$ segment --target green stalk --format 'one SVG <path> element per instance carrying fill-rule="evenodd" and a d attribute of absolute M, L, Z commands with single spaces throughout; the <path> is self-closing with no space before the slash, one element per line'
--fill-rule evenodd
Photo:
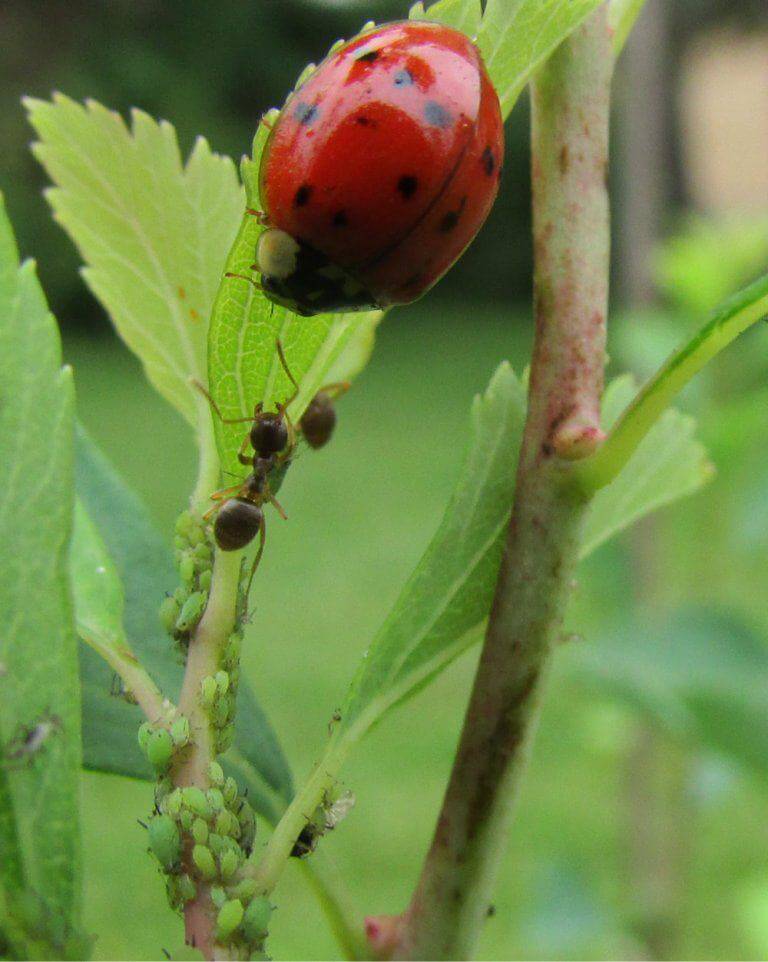
<path fill-rule="evenodd" d="M 532 162 L 535 268 L 536 336 L 531 370 L 528 414 L 521 452 L 513 510 L 494 603 L 457 754 L 432 843 L 409 909 L 399 921 L 370 919 L 369 930 L 390 934 L 390 944 L 376 944 L 377 952 L 405 959 L 463 959 L 472 957 L 488 909 L 506 844 L 511 815 L 537 716 L 542 680 L 561 624 L 578 555 L 580 531 L 588 501 L 568 482 L 573 462 L 591 453 L 600 442 L 599 401 L 602 392 L 609 261 L 609 220 L 606 182 L 610 77 L 614 60 L 604 5 L 555 52 L 536 77 L 532 90 Z"/>
<path fill-rule="evenodd" d="M 683 387 L 715 356 L 752 325 L 768 314 L 768 274 L 760 278 L 725 301 L 695 335 L 672 355 L 662 367 L 646 384 L 623 414 L 600 449 L 593 455 L 573 467 L 573 479 L 587 497 L 616 478 L 650 429 Z"/>

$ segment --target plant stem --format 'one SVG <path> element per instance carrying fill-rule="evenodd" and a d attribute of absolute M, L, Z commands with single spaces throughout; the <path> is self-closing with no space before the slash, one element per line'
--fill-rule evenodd
<path fill-rule="evenodd" d="M 206 609 L 190 640 L 186 669 L 178 707 L 189 721 L 191 733 L 190 746 L 182 762 L 173 774 L 175 784 L 181 786 L 195 785 L 204 789 L 210 788 L 208 769 L 216 754 L 215 741 L 209 718 L 199 701 L 200 684 L 203 678 L 215 674 L 219 667 L 221 653 L 235 625 L 237 597 L 240 572 L 240 552 L 227 553 L 216 550 L 211 589 Z M 185 910 L 186 939 L 209 959 L 217 958 L 214 937 L 215 912 L 210 899 L 209 886 L 200 883 L 196 898 L 186 903 Z"/>
<path fill-rule="evenodd" d="M 536 717 L 543 673 L 564 612 L 578 552 L 580 528 L 587 502 L 568 481 L 573 461 L 590 453 L 600 443 L 599 402 L 602 389 L 609 260 L 609 222 L 606 184 L 610 76 L 613 58 L 604 5 L 554 53 L 537 77 L 532 90 L 532 168 L 534 225 L 536 333 L 529 392 L 529 408 L 522 446 L 513 511 L 493 608 L 454 766 L 429 853 L 410 906 L 402 920 L 393 957 L 415 959 L 460 959 L 472 955 L 489 904 L 499 864 L 505 850 L 510 816 Z"/>
<path fill-rule="evenodd" d="M 149 722 L 156 723 L 171 706 L 148 673 L 130 649 L 126 648 L 117 649 L 100 643 L 96 640 L 86 637 L 86 641 L 119 676 L 123 683 L 126 692 L 133 696 Z"/>

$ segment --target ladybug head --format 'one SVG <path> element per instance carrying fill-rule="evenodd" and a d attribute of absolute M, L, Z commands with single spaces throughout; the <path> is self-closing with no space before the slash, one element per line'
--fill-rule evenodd
<path fill-rule="evenodd" d="M 331 262 L 326 256 L 309 245 L 279 229 L 272 227 L 264 231 L 257 242 L 255 268 L 261 273 L 261 284 L 265 294 L 272 301 L 300 315 L 307 316 L 329 312 L 345 312 L 365 310 L 378 306 L 369 291 L 352 275 Z"/>

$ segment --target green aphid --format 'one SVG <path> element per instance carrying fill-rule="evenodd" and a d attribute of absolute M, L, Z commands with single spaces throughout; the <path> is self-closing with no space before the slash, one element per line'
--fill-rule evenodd
<path fill-rule="evenodd" d="M 179 816 L 179 822 L 183 831 L 190 832 L 194 823 L 195 819 L 194 813 L 188 809 L 182 809 L 182 810 Z"/>
<path fill-rule="evenodd" d="M 190 511 L 183 511 L 177 518 L 175 524 L 175 531 L 178 536 L 188 536 L 189 533 L 196 524 L 194 517 Z"/>
<path fill-rule="evenodd" d="M 224 754 L 230 749 L 233 743 L 235 730 L 233 725 L 229 725 L 226 727 L 222 728 L 217 732 L 216 739 L 216 749 L 218 754 Z"/>
<path fill-rule="evenodd" d="M 180 607 L 176 599 L 172 596 L 166 596 L 160 605 L 159 614 L 160 621 L 162 626 L 167 633 L 171 633 L 174 630 L 176 622 L 180 612 Z"/>
<path fill-rule="evenodd" d="M 216 938 L 220 941 L 226 941 L 233 935 L 243 919 L 244 915 L 244 911 L 242 903 L 236 899 L 232 899 L 224 903 L 218 913 L 216 924 Z"/>
<path fill-rule="evenodd" d="M 211 850 L 203 845 L 197 844 L 193 847 L 192 855 L 193 862 L 203 879 L 207 880 L 211 880 L 215 878 L 217 874 L 217 868 L 215 859 Z"/>
<path fill-rule="evenodd" d="M 216 885 L 211 887 L 210 891 L 211 901 L 217 909 L 221 908 L 227 900 L 227 894 L 221 886 Z"/>
<path fill-rule="evenodd" d="M 164 812 L 174 818 L 178 817 L 181 812 L 183 804 L 183 797 L 180 788 L 176 788 L 168 794 L 163 801 L 162 807 Z"/>
<path fill-rule="evenodd" d="M 205 676 L 200 683 L 200 702 L 203 708 L 207 710 L 213 706 L 218 691 L 215 678 L 212 676 Z"/>
<path fill-rule="evenodd" d="M 225 806 L 224 798 L 222 792 L 217 788 L 212 788 L 207 790 L 206 797 L 213 812 L 220 812 Z"/>
<path fill-rule="evenodd" d="M 236 816 L 231 812 L 227 810 L 223 810 L 218 813 L 215 822 L 215 831 L 222 836 L 239 837 L 240 833 L 240 825 Z"/>
<path fill-rule="evenodd" d="M 230 878 L 238 869 L 240 862 L 236 853 L 233 850 L 229 849 L 221 853 L 219 860 L 220 875 L 225 879 Z"/>
<path fill-rule="evenodd" d="M 248 902 L 255 894 L 257 890 L 257 882 L 253 879 L 247 878 L 239 882 L 230 889 L 230 893 L 232 897 L 237 898 L 244 902 Z"/>
<path fill-rule="evenodd" d="M 158 815 L 151 820 L 149 824 L 148 833 L 150 848 L 160 864 L 166 872 L 173 872 L 178 870 L 180 862 L 181 850 L 181 836 L 177 825 L 174 819 L 167 815 Z"/>
<path fill-rule="evenodd" d="M 215 761 L 213 761 L 209 764 L 207 774 L 212 785 L 219 788 L 225 784 L 225 778 L 223 770 L 220 764 Z"/>
<path fill-rule="evenodd" d="M 212 570 L 209 568 L 204 570 L 200 573 L 198 581 L 200 589 L 207 592 L 209 591 L 212 583 Z"/>
<path fill-rule="evenodd" d="M 232 805 L 238 797 L 238 788 L 236 780 L 231 777 L 227 777 L 222 788 L 222 792 L 227 805 Z"/>
<path fill-rule="evenodd" d="M 195 547 L 205 541 L 205 535 L 203 530 L 197 521 L 190 530 L 187 535 L 188 541 L 191 546 Z"/>
<path fill-rule="evenodd" d="M 230 679 L 228 673 L 222 670 L 218 670 L 214 676 L 218 690 L 221 695 L 225 695 L 228 691 L 230 686 Z"/>
<path fill-rule="evenodd" d="M 214 855 L 219 856 L 225 849 L 224 837 L 216 833 L 210 833 L 207 844 Z"/>
<path fill-rule="evenodd" d="M 207 543 L 203 542 L 194 547 L 193 556 L 197 561 L 205 563 L 210 563 L 212 559 L 212 551 L 210 547 Z"/>
<path fill-rule="evenodd" d="M 207 822 L 201 818 L 197 818 L 193 821 L 192 826 L 191 833 L 195 843 L 204 845 L 208 841 L 209 835 L 209 830 Z"/>
<path fill-rule="evenodd" d="M 188 744 L 190 737 L 190 727 L 188 719 L 184 716 L 180 715 L 171 723 L 170 730 L 171 737 L 176 747 L 182 747 Z"/>
<path fill-rule="evenodd" d="M 190 901 L 196 897 L 197 891 L 196 885 L 189 875 L 185 874 L 176 877 L 178 896 L 182 902 L 186 902 Z"/>
<path fill-rule="evenodd" d="M 204 613 L 207 600 L 207 593 L 199 591 L 191 593 L 183 605 L 175 626 L 177 631 L 184 633 L 191 631 L 197 624 Z"/>
<path fill-rule="evenodd" d="M 201 818 L 207 819 L 211 817 L 211 809 L 205 794 L 202 789 L 196 786 L 189 786 L 182 789 L 183 801 L 185 806 Z"/>
<path fill-rule="evenodd" d="M 149 742 L 153 729 L 151 725 L 146 721 L 139 726 L 138 733 L 138 743 L 142 751 L 146 754 Z"/>
<path fill-rule="evenodd" d="M 174 591 L 172 596 L 181 611 L 181 609 L 189 597 L 190 593 L 188 587 L 183 586 L 179 586 Z"/>
<path fill-rule="evenodd" d="M 165 729 L 157 728 L 152 731 L 149 737 L 146 748 L 146 754 L 150 763 L 157 772 L 162 772 L 166 771 L 170 764 L 173 756 L 174 745 L 170 732 Z"/>
<path fill-rule="evenodd" d="M 212 719 L 215 725 L 220 728 L 224 728 L 228 723 L 232 713 L 233 703 L 232 698 L 227 694 L 219 696 L 215 701 L 212 710 Z"/>
<path fill-rule="evenodd" d="M 242 922 L 242 930 L 249 943 L 256 944 L 263 942 L 268 933 L 272 907 L 267 897 L 261 896 L 252 899 L 245 910 Z"/>
<path fill-rule="evenodd" d="M 181 556 L 178 565 L 178 569 L 181 580 L 190 584 L 193 580 L 195 575 L 195 565 L 193 555 L 186 553 Z"/>

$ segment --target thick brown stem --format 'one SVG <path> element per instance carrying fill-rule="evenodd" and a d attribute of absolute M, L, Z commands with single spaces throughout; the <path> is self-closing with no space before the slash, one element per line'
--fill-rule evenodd
<path fill-rule="evenodd" d="M 606 186 L 609 96 L 612 56 L 605 8 L 601 8 L 555 52 L 538 76 L 532 91 L 532 160 L 534 220 L 536 336 L 529 389 L 529 410 L 520 458 L 514 507 L 492 612 L 455 762 L 435 833 L 411 906 L 404 916 L 391 954 L 400 958 L 449 959 L 470 958 L 488 908 L 500 860 L 505 850 L 511 810 L 537 714 L 537 705 L 548 656 L 561 623 L 577 557 L 580 527 L 586 506 L 569 483 L 570 462 L 590 454 L 600 442 L 599 406 L 603 377 L 609 253 L 609 218 Z"/>

